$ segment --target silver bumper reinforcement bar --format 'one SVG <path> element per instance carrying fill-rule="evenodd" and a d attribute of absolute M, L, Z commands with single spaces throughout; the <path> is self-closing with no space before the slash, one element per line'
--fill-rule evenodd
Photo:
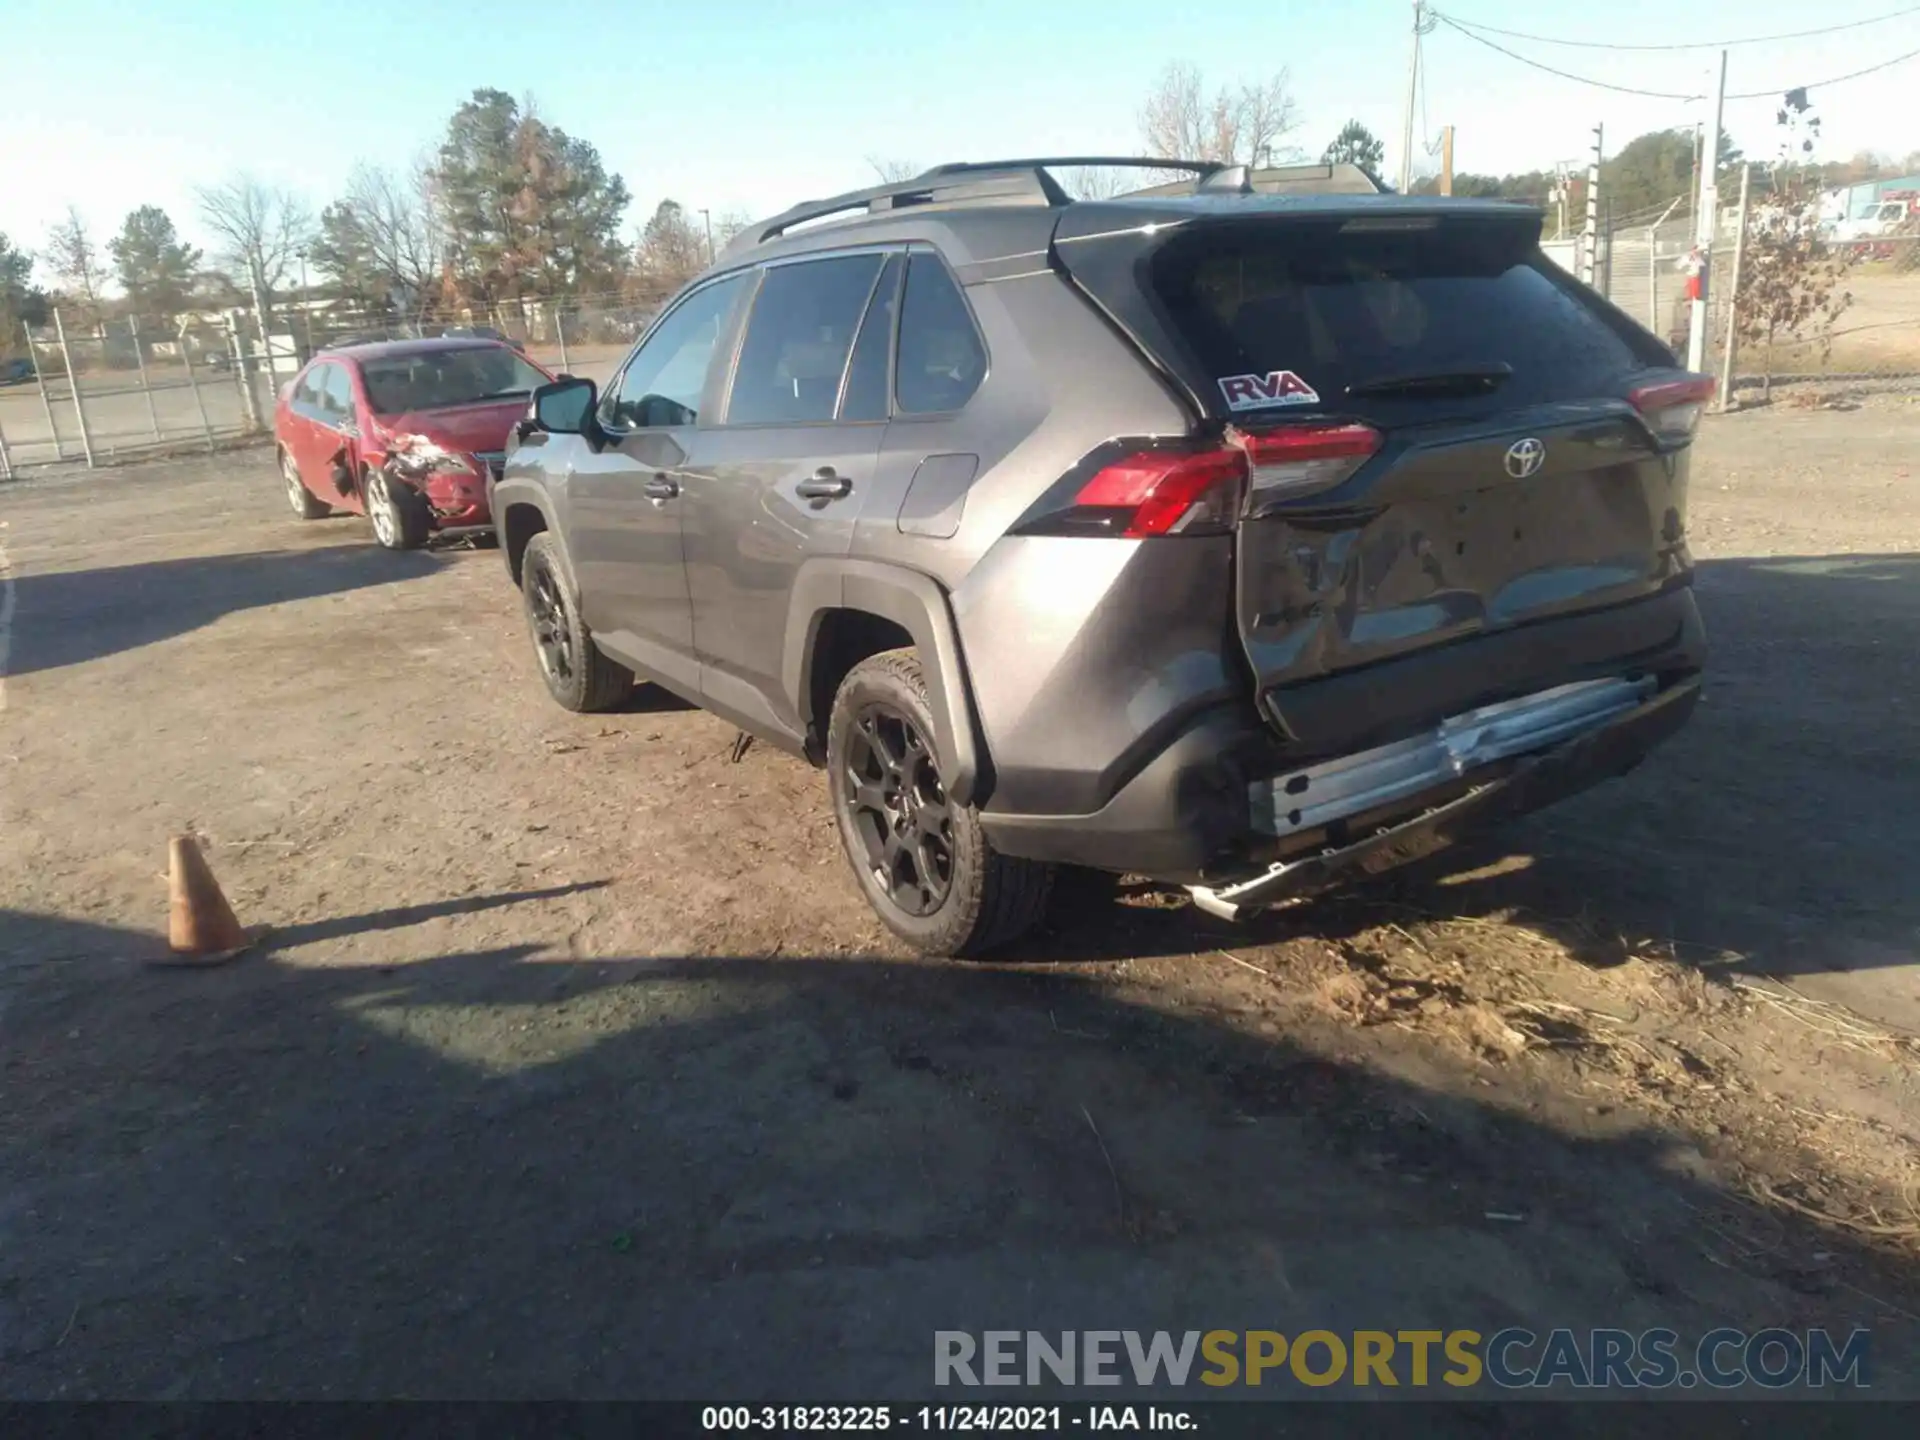
<path fill-rule="evenodd" d="M 1658 688 L 1652 676 L 1636 680 L 1612 679 L 1570 684 L 1449 718 L 1427 733 L 1257 782 L 1248 788 L 1254 830 L 1277 838 L 1308 832 L 1443 786 L 1497 761 L 1542 750 L 1598 728 L 1646 703 Z M 1226 920 L 1286 895 L 1291 873 L 1321 857 L 1312 855 L 1275 863 L 1264 873 L 1224 887 L 1189 887 L 1195 905 Z"/>

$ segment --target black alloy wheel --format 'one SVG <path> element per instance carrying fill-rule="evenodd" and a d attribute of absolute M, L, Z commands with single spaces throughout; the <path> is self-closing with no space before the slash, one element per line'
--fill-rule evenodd
<path fill-rule="evenodd" d="M 555 575 L 549 566 L 541 565 L 529 577 L 527 605 L 536 648 L 543 669 L 550 680 L 563 687 L 571 687 L 576 670 L 576 657 L 573 641 L 573 627 Z"/>
<path fill-rule="evenodd" d="M 930 745 L 911 718 L 884 704 L 871 703 L 858 713 L 838 779 L 869 871 L 877 887 L 908 916 L 927 917 L 939 911 L 951 891 L 954 869 L 953 812 L 940 782 Z"/>
<path fill-rule="evenodd" d="M 522 557 L 521 578 L 523 606 L 545 683 L 552 698 L 565 709 L 578 713 L 601 712 L 615 708 L 630 696 L 634 683 L 633 672 L 601 652 L 579 611 L 575 590 L 563 556 L 547 533 L 533 535 Z"/>

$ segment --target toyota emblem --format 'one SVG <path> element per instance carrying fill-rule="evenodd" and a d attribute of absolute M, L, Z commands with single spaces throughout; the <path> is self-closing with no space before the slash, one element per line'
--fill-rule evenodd
<path fill-rule="evenodd" d="M 1509 475 L 1516 479 L 1525 479 L 1535 474 L 1544 463 L 1546 448 L 1541 440 L 1530 437 L 1510 445 L 1505 455 L 1505 468 Z"/>

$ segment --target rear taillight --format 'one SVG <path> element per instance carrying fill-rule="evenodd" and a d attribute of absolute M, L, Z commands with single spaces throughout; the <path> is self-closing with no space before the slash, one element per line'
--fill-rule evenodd
<path fill-rule="evenodd" d="M 1359 424 L 1309 424 L 1251 432 L 1229 427 L 1222 447 L 1200 450 L 1155 445 L 1127 451 L 1107 461 L 1075 489 L 1065 506 L 1047 509 L 1016 527 L 1018 533 L 1143 538 L 1229 533 L 1244 514 L 1255 513 L 1248 504 L 1294 498 L 1336 485 L 1353 473 L 1383 442 L 1378 432 Z"/>
<path fill-rule="evenodd" d="M 1102 467 L 1080 486 L 1069 508 L 1050 515 L 1037 529 L 1048 533 L 1121 536 L 1128 538 L 1222 533 L 1231 530 L 1238 517 L 1247 469 L 1246 456 L 1238 449 L 1195 451 L 1146 449 L 1121 456 Z"/>
<path fill-rule="evenodd" d="M 1382 446 L 1381 433 L 1362 423 L 1287 426 L 1256 432 L 1229 431 L 1229 438 L 1249 456 L 1249 511 L 1255 514 L 1264 503 L 1286 501 L 1335 487 L 1347 479 Z"/>
<path fill-rule="evenodd" d="M 1684 378 L 1640 387 L 1630 392 L 1628 398 L 1659 439 L 1675 441 L 1689 438 L 1696 428 L 1705 406 L 1715 391 L 1717 382 L 1712 376 L 1690 375 Z"/>

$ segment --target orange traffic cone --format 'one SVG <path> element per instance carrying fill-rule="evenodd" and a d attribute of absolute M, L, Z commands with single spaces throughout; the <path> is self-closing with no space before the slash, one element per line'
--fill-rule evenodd
<path fill-rule="evenodd" d="M 169 954 L 154 963 L 180 965 L 216 965 L 231 960 L 253 945 L 260 933 L 243 930 L 194 839 L 186 834 L 171 838 L 169 857 Z"/>

